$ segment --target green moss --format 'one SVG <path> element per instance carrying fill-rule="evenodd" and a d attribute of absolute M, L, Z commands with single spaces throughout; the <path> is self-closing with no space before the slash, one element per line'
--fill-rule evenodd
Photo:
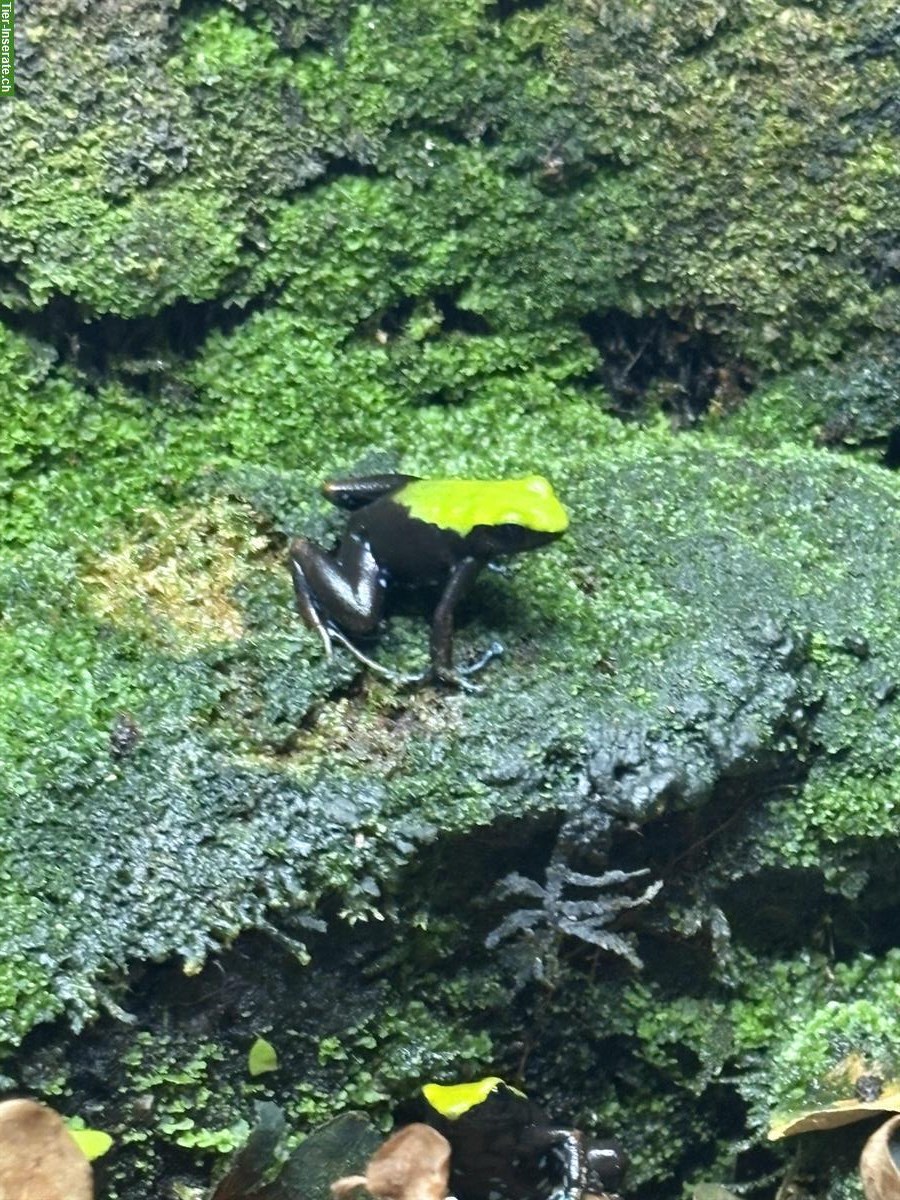
<path fill-rule="evenodd" d="M 94 1107 L 92 1119 L 115 1135 L 116 1151 L 104 1165 L 105 1190 L 114 1200 L 136 1186 L 161 1187 L 174 1158 L 183 1184 L 203 1186 L 219 1159 L 244 1138 L 259 1100 L 274 1101 L 286 1114 L 293 1145 L 323 1121 L 349 1108 L 365 1110 L 381 1128 L 389 1128 L 396 1103 L 410 1099 L 426 1078 L 445 1078 L 460 1070 L 475 1075 L 492 1059 L 493 1046 L 483 1027 L 484 1012 L 502 1002 L 496 988 L 471 988 L 464 973 L 459 982 L 429 974 L 427 1001 L 417 995 L 423 976 L 413 979 L 403 965 L 392 973 L 392 981 L 360 979 L 354 957 L 338 946 L 330 963 L 313 972 L 303 969 L 286 947 L 259 939 L 240 945 L 218 965 L 187 978 L 176 969 L 158 972 L 153 983 L 161 1008 L 136 994 L 136 1025 L 105 1019 L 79 1043 L 68 1042 L 62 1056 L 73 1078 L 102 1065 L 108 1092 Z M 247 1055 L 260 1027 L 278 1048 L 279 1069 L 253 1078 L 247 1073 Z M 71 1086 L 56 1107 L 76 1108 Z M 50 1083 L 32 1074 L 30 1089 L 42 1092 Z"/>
<path fill-rule="evenodd" d="M 599 16 L 569 4 L 548 10 L 550 63 L 582 104 L 560 154 L 578 162 L 597 155 L 631 177 L 644 200 L 632 209 L 630 312 L 681 305 L 696 324 L 726 333 L 736 350 L 769 365 L 829 356 L 853 342 L 852 331 L 896 321 L 896 284 L 891 274 L 876 284 L 883 222 L 891 206 L 896 156 L 884 154 L 896 135 L 872 108 L 872 96 L 890 94 L 895 67 L 864 47 L 875 45 L 890 21 L 889 5 L 873 2 L 849 14 L 785 8 L 760 0 L 728 12 L 712 5 L 611 5 Z"/>
<path fill-rule="evenodd" d="M 208 1040 L 199 1042 L 170 1035 L 156 1036 L 149 1031 L 142 1031 L 133 1037 L 130 1047 L 123 1053 L 117 1071 L 120 1102 L 126 1102 L 143 1115 L 135 1121 L 119 1120 L 117 1160 L 108 1183 L 112 1196 L 118 1195 L 116 1184 L 124 1166 L 138 1164 L 145 1177 L 151 1180 L 170 1147 L 193 1152 L 201 1160 L 232 1153 L 246 1139 L 250 1126 L 236 1108 L 236 1096 L 229 1073 L 228 1058 L 222 1044 Z"/>
<path fill-rule="evenodd" d="M 267 543 L 257 542 L 248 514 L 209 500 L 203 516 L 149 514 L 129 540 L 8 565 L 5 604 L 18 619 L 2 647 L 8 675 L 20 681 L 4 705 L 5 753 L 23 812 L 31 806 L 91 854 L 100 829 L 116 846 L 108 896 L 100 887 L 74 921 L 86 933 L 74 960 L 88 976 L 109 956 L 180 948 L 190 959 L 203 955 L 212 928 L 227 938 L 294 880 L 300 897 L 348 885 L 362 864 L 379 873 L 398 860 L 392 841 L 369 835 L 400 828 L 410 813 L 449 832 L 546 805 L 569 762 L 589 753 L 598 789 L 620 754 L 618 730 L 647 727 L 651 748 L 616 802 L 643 820 L 677 796 L 701 804 L 723 768 L 720 738 L 740 760 L 799 752 L 792 711 L 819 687 L 761 626 L 761 613 L 780 630 L 796 625 L 795 605 L 804 605 L 799 635 L 815 629 L 823 644 L 836 645 L 849 627 L 870 638 L 874 653 L 867 664 L 840 651 L 819 667 L 829 680 L 829 703 L 818 720 L 818 737 L 837 750 L 860 740 L 859 754 L 889 756 L 894 711 L 859 704 L 859 673 L 882 670 L 881 655 L 892 654 L 894 593 L 887 530 L 896 499 L 892 479 L 846 463 L 787 450 L 766 459 L 699 440 L 671 444 L 664 431 L 625 431 L 552 375 L 557 354 L 513 366 L 503 346 L 471 359 L 476 397 L 454 406 L 383 405 L 385 350 L 363 346 L 345 356 L 346 376 L 337 381 L 321 358 L 322 344 L 275 337 L 265 316 L 214 347 L 235 362 L 231 395 L 209 393 L 219 462 L 269 464 L 250 489 L 258 528 L 307 528 L 316 478 L 349 467 L 373 445 L 396 446 L 406 470 L 496 476 L 514 473 L 542 446 L 541 462 L 573 514 L 572 530 L 558 547 L 517 564 L 514 580 L 485 580 L 477 595 L 478 620 L 461 634 L 461 653 L 500 632 L 509 644 L 509 665 L 494 670 L 484 699 L 421 694 L 408 702 L 416 721 L 399 742 L 378 712 L 391 692 L 379 686 L 353 719 L 357 737 L 333 739 L 308 724 L 334 686 L 355 673 L 348 661 L 329 667 L 291 613 L 289 580 Z M 136 865 L 155 861 L 170 836 L 195 846 L 194 881 L 186 891 Z M 379 653 L 385 661 L 422 661 L 425 627 L 412 616 L 395 622 Z M 122 871 L 138 895 L 158 895 L 166 928 L 120 906 Z M 127 464 L 105 459 L 123 494 L 142 494 L 146 467 L 139 457 Z M 240 492 L 250 479 L 245 467 L 195 479 L 209 494 Z M 141 732 L 134 751 L 118 757 L 109 740 L 124 712 Z M 163 413 L 170 448 L 189 444 L 195 417 Z M 388 785 L 367 775 L 362 745 L 400 768 Z M 357 402 L 323 422 L 317 405 L 348 385 Z M 273 891 L 248 899 L 244 880 L 260 871 Z M 59 511 L 57 534 L 81 514 L 79 497 Z M 320 825 L 318 815 L 355 796 L 341 819 Z M 441 744 L 440 728 L 464 725 L 466 740 Z M 348 823 L 364 835 L 364 845 L 348 852 L 343 832 Z M 294 384 L 273 389 L 270 378 L 287 364 Z M 808 518 L 827 509 L 831 522 L 826 537 Z M 596 676 L 596 656 L 608 656 L 616 673 Z M 9 830 L 15 851 L 34 818 Z M 699 734 L 682 714 L 701 702 Z M 215 849 L 204 838 L 207 822 L 221 831 Z M 868 608 L 860 604 L 860 570 L 868 581 Z M 516 783 L 499 794 L 491 781 L 501 776 Z M 255 818 L 238 820 L 249 793 Z M 88 489 L 102 494 L 101 475 L 88 478 Z M 308 864 L 282 875 L 284 859 Z M 811 854 L 823 840 L 812 830 Z"/>
<path fill-rule="evenodd" d="M 18 948 L 7 953 L 0 971 L 0 1004 L 3 1013 L 0 1023 L 0 1045 L 5 1050 L 15 1046 L 37 1024 L 51 1019 L 63 1009 L 64 999 L 55 992 L 53 978 L 29 956 L 29 945 L 35 928 L 18 922 L 19 929 L 7 927 L 5 937 L 7 946 Z M 13 913 L 7 891 L 7 912 Z M 30 906 L 32 914 L 36 914 L 36 906 Z"/>
<path fill-rule="evenodd" d="M 742 1090 L 754 1104 L 758 1120 L 764 1120 L 855 1098 L 855 1079 L 862 1074 L 877 1076 L 884 1081 L 896 1080 L 900 1053 L 894 1016 L 900 983 L 900 956 L 892 949 L 881 961 L 864 954 L 851 962 L 834 964 L 824 973 L 822 961 L 805 955 L 796 961 L 771 964 L 765 976 L 749 977 L 744 997 L 735 1005 L 735 1045 L 738 1052 L 755 1054 L 759 1063 L 756 1073 L 748 1075 Z"/>
<path fill-rule="evenodd" d="M 365 1109 L 388 1128 L 398 1102 L 415 1090 L 419 1081 L 474 1071 L 492 1058 L 492 1042 L 487 1032 L 459 1031 L 446 1023 L 446 1008 L 437 994 L 429 1004 L 415 1000 L 405 1004 L 389 1003 L 378 1015 L 342 1033 L 318 1042 L 318 1060 L 335 1082 L 330 1088 L 313 1089 L 301 1083 L 296 1087 L 295 1111 L 313 1124 L 345 1109 Z"/>
<path fill-rule="evenodd" d="M 755 392 L 739 410 L 718 423 L 720 430 L 756 446 L 774 446 L 785 440 L 867 450 L 875 457 L 891 447 L 889 440 L 900 422 L 900 370 L 894 349 L 890 344 L 875 340 L 837 364 L 816 368 L 808 368 L 780 378 Z"/>
<path fill-rule="evenodd" d="M 897 325 L 896 280 L 886 241 L 896 181 L 895 132 L 873 99 L 896 91 L 895 64 L 865 47 L 879 44 L 891 12 L 880 0 L 847 15 L 784 9 L 762 0 L 725 15 L 713 6 L 611 6 L 599 17 L 563 1 L 501 20 L 478 2 L 449 7 L 426 0 L 400 0 L 388 6 L 344 5 L 313 15 L 272 5 L 208 8 L 184 17 L 164 5 L 159 18 L 137 6 L 96 17 L 84 78 L 73 94 L 65 69 L 76 31 L 36 6 L 28 30 L 42 57 L 42 87 L 16 131 L 16 218 L 5 228 L 18 269 L 9 293 L 17 306 L 34 306 L 61 292 L 100 312 L 151 313 L 181 297 L 244 302 L 266 278 L 282 287 L 314 264 L 376 313 L 375 281 L 353 269 L 354 240 L 381 246 L 382 281 L 414 283 L 407 295 L 450 286 L 462 289 L 463 307 L 510 327 L 540 326 L 608 310 L 683 313 L 687 325 L 725 338 L 734 352 L 762 366 L 823 359 L 853 344 L 860 334 Z M 340 207 L 361 166 L 398 193 L 388 239 L 372 202 L 372 223 L 323 245 L 314 258 L 279 247 L 283 211 L 316 205 L 315 193 L 295 198 L 296 189 L 324 175 L 324 208 Z M 137 44 L 143 48 L 139 81 L 122 68 Z M 87 91 L 83 80 L 104 76 L 104 91 Z"/>

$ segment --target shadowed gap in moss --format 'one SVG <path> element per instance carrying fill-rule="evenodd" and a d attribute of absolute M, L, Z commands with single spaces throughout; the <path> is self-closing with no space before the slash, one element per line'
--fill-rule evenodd
<path fill-rule="evenodd" d="M 710 331 L 694 328 L 689 318 L 678 319 L 659 311 L 637 318 L 619 310 L 589 315 L 581 319 L 581 327 L 602 354 L 603 364 L 598 373 L 613 400 L 611 411 L 625 419 L 645 417 L 660 406 L 679 425 L 693 425 L 709 408 L 728 410 L 739 406 L 755 384 L 750 366 L 732 358 L 720 337 Z"/>
<path fill-rule="evenodd" d="M 213 333 L 230 334 L 273 301 L 275 294 L 272 290 L 241 303 L 219 299 L 193 302 L 182 298 L 153 316 L 123 317 L 112 313 L 93 317 L 88 308 L 66 296 L 56 296 L 38 312 L 16 312 L 0 309 L 0 318 L 12 331 L 53 346 L 59 366 L 75 369 L 87 387 L 99 387 L 113 377 L 155 400 L 184 400 L 184 388 L 177 379 L 177 368 L 199 356 L 208 337 Z"/>

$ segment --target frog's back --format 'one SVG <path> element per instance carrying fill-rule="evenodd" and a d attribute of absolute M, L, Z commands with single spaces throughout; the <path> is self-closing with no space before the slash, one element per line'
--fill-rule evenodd
<path fill-rule="evenodd" d="M 393 500 L 404 507 L 412 517 L 465 537 L 477 527 L 513 526 L 539 533 L 559 535 L 567 528 L 568 518 L 550 483 L 543 476 L 533 475 L 518 479 L 492 480 L 453 478 L 420 479 L 406 484 L 393 494 Z"/>
<path fill-rule="evenodd" d="M 550 484 L 540 476 L 511 480 L 445 479 L 417 479 L 407 483 L 353 513 L 350 523 L 351 532 L 367 540 L 380 567 L 390 578 L 409 583 L 440 582 L 455 564 L 468 557 L 483 561 L 533 548 L 561 535 L 569 521 Z"/>

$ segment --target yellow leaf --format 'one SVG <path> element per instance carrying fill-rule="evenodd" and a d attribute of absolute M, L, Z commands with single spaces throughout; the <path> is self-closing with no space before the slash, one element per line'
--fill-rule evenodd
<path fill-rule="evenodd" d="M 86 1128 L 69 1128 L 68 1132 L 88 1160 L 92 1161 L 106 1154 L 113 1145 L 113 1139 L 107 1132 Z"/>
<path fill-rule="evenodd" d="M 261 1074 L 277 1070 L 279 1065 L 276 1051 L 272 1044 L 262 1037 L 258 1037 L 251 1047 L 248 1057 L 248 1066 L 249 1074 L 254 1077 Z"/>

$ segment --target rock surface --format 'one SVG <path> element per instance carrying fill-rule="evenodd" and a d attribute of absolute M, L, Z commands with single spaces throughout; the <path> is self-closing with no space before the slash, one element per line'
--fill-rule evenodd
<path fill-rule="evenodd" d="M 4 1200 L 93 1200 L 92 1172 L 89 1163 L 68 1132 L 60 1116 L 45 1106 L 26 1099 L 4 1101 L 0 1106 L 0 1197 Z"/>

